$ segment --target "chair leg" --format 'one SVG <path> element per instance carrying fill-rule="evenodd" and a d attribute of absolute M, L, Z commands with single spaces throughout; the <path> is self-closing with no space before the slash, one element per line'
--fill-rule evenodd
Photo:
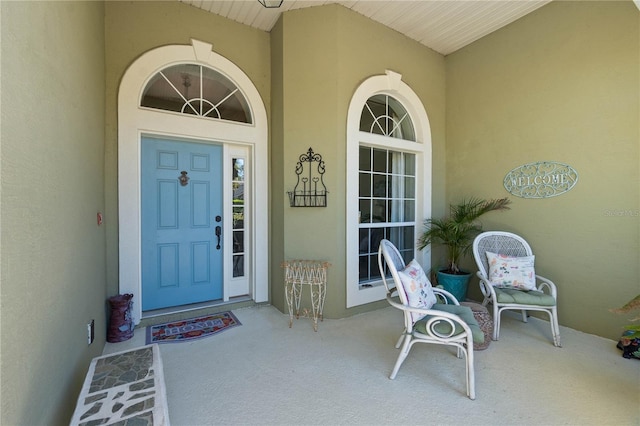
<path fill-rule="evenodd" d="M 471 400 L 475 400 L 475 374 L 474 365 L 473 344 L 472 339 L 468 339 L 472 342 L 468 343 L 467 347 L 466 358 L 467 382 L 467 395 Z"/>
<path fill-rule="evenodd" d="M 494 312 L 493 319 L 494 321 L 493 338 L 492 340 L 497 341 L 499 340 L 499 334 L 501 322 L 500 320 L 501 318 L 501 312 L 495 304 L 494 306 Z"/>
<path fill-rule="evenodd" d="M 400 346 L 402 343 L 403 339 L 410 336 L 407 336 L 406 333 L 406 328 L 405 328 L 402 333 L 397 342 L 395 346 L 396 349 L 400 348 Z"/>
<path fill-rule="evenodd" d="M 396 376 L 400 367 L 406 358 L 410 350 L 411 346 L 411 336 L 406 336 L 403 344 L 394 367 L 391 374 L 390 374 L 389 378 L 393 380 Z"/>
<path fill-rule="evenodd" d="M 527 312 L 526 310 L 522 310 L 522 321 L 526 323 L 528 322 L 527 316 Z"/>
<path fill-rule="evenodd" d="M 550 313 L 551 319 L 551 325 L 554 344 L 557 347 L 562 347 L 560 337 L 560 333 L 558 321 L 557 316 L 557 312 L 556 308 L 553 308 Z"/>
<path fill-rule="evenodd" d="M 559 326 L 557 318 L 557 311 L 555 307 L 546 311 L 545 312 L 549 315 L 549 319 L 552 335 L 554 346 L 561 347 L 560 335 Z"/>

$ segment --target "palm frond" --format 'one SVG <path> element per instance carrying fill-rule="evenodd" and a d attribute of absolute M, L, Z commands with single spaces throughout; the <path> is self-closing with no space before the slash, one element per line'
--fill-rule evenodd
<path fill-rule="evenodd" d="M 620 308 L 611 309 L 610 311 L 616 313 L 625 313 L 638 309 L 640 309 L 640 295 L 638 295 L 623 306 Z M 633 320 L 637 320 L 639 318 L 637 318 Z"/>
<path fill-rule="evenodd" d="M 458 260 L 470 252 L 475 235 L 482 231 L 482 227 L 477 221 L 482 215 L 495 210 L 507 210 L 511 201 L 507 198 L 486 200 L 477 198 L 467 198 L 456 204 L 451 204 L 449 217 L 440 219 L 436 218 L 427 219 L 424 223 L 425 229 L 417 242 L 417 247 L 421 250 L 433 243 L 441 244 L 446 246 L 450 271 L 459 272 Z"/>

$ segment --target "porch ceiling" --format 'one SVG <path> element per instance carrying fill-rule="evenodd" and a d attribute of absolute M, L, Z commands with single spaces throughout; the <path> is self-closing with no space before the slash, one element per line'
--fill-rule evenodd
<path fill-rule="evenodd" d="M 283 11 L 337 3 L 397 31 L 444 55 L 449 54 L 516 20 L 550 2 L 552 0 L 436 0 L 416 1 L 399 0 L 391 1 L 369 0 L 333 1 L 303 0 L 284 0 L 280 8 L 270 9 L 265 8 L 256 0 L 179 0 L 179 1 L 238 22 L 269 32 Z"/>

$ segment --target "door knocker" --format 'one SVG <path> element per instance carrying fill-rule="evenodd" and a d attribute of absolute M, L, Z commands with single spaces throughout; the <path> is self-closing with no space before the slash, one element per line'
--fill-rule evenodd
<path fill-rule="evenodd" d="M 187 178 L 187 172 L 185 171 L 181 171 L 181 176 L 178 178 L 180 182 L 181 186 L 185 186 L 188 184 L 189 178 L 188 176 Z"/>

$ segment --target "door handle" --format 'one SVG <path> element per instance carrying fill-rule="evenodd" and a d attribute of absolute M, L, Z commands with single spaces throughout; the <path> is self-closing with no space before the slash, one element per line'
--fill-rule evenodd
<path fill-rule="evenodd" d="M 220 250 L 221 246 L 220 244 L 221 240 L 221 226 L 216 226 L 215 230 L 215 234 L 217 238 L 217 244 L 216 249 L 219 250 Z"/>

